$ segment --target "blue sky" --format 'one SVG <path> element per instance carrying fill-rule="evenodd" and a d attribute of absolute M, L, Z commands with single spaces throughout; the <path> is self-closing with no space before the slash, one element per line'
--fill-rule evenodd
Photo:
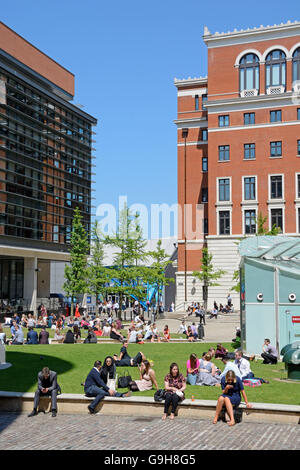
<path fill-rule="evenodd" d="M 102 0 L 53 0 L 46 2 L 35 0 L 15 0 L 1 7 L 1 20 L 37 47 L 75 74 L 75 103 L 84 105 L 83 109 L 98 119 L 96 142 L 95 205 L 106 203 L 117 205 L 119 195 L 127 195 L 129 205 L 136 203 L 149 205 L 160 203 L 172 204 L 177 202 L 177 164 L 176 127 L 173 121 L 176 117 L 176 90 L 173 78 L 199 77 L 207 74 L 206 47 L 202 40 L 203 29 L 206 24 L 212 33 L 278 23 L 299 20 L 299 2 L 295 0 L 280 1 L 276 0 L 253 1 L 247 4 L 234 0 L 223 1 L 181 0 L 154 0 L 147 2 L 140 0 L 118 0 L 109 2 Z"/>

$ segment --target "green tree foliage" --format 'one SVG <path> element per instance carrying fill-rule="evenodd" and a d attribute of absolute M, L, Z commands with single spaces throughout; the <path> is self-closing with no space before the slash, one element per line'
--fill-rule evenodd
<path fill-rule="evenodd" d="M 163 286 L 167 285 L 171 282 L 175 282 L 173 278 L 167 278 L 165 275 L 165 271 L 168 265 L 173 262 L 168 258 L 170 258 L 162 247 L 162 241 L 158 239 L 156 250 L 150 251 L 149 250 L 148 255 L 152 260 L 150 267 L 145 274 L 146 276 L 146 280 L 151 284 L 155 285 L 158 293 L 157 312 L 158 314 L 159 304 L 159 299 L 161 298 Z"/>
<path fill-rule="evenodd" d="M 95 295 L 97 300 L 100 294 L 104 297 L 107 292 L 107 286 L 110 282 L 110 273 L 108 268 L 103 265 L 104 253 L 104 246 L 103 237 L 101 236 L 100 227 L 98 221 L 95 222 L 92 228 L 91 237 L 91 254 L 89 262 L 88 270 L 89 292 Z"/>
<path fill-rule="evenodd" d="M 141 301 L 145 296 L 145 288 L 141 281 L 144 276 L 144 267 L 138 264 L 145 260 L 145 254 L 144 247 L 146 243 L 143 239 L 139 223 L 139 219 L 138 215 L 132 216 L 126 205 L 120 212 L 117 232 L 111 236 L 105 237 L 104 244 L 110 246 L 116 250 L 114 254 L 113 266 L 110 270 L 110 278 L 114 280 L 109 290 L 113 293 L 119 296 L 120 316 L 124 296 L 134 296 Z"/>
<path fill-rule="evenodd" d="M 89 242 L 86 230 L 82 222 L 82 218 L 78 206 L 74 211 L 73 217 L 71 238 L 70 243 L 70 263 L 66 264 L 64 273 L 65 277 L 65 282 L 63 286 L 64 291 L 72 298 L 71 305 L 71 315 L 73 314 L 74 304 L 74 298 L 76 295 L 83 294 L 87 291 L 88 287 L 87 278 L 88 278 L 87 267 L 87 257 L 89 253 Z"/>

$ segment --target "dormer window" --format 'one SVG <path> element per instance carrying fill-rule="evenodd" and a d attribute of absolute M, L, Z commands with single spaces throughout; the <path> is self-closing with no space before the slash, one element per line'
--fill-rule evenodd
<path fill-rule="evenodd" d="M 286 56 L 284 52 L 280 50 L 274 50 L 267 55 L 265 63 L 266 65 L 266 89 L 268 94 L 276 94 L 285 91 L 286 81 Z M 268 93 L 268 89 L 272 90 Z M 278 89 L 278 91 L 275 90 Z"/>
<path fill-rule="evenodd" d="M 240 90 L 241 94 L 246 91 L 251 92 L 253 96 L 256 95 L 259 88 L 259 58 L 254 54 L 250 53 L 243 56 L 240 61 L 239 66 Z"/>

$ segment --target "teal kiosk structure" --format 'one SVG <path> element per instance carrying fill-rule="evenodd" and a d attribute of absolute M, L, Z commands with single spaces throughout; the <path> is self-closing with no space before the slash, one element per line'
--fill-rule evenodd
<path fill-rule="evenodd" d="M 277 349 L 279 353 L 284 346 L 300 340 L 300 238 L 280 236 L 257 236 L 241 240 L 239 249 L 241 257 L 240 268 L 240 285 L 241 345 L 244 351 L 253 354 L 261 354 L 264 338 L 269 338 L 271 342 Z"/>

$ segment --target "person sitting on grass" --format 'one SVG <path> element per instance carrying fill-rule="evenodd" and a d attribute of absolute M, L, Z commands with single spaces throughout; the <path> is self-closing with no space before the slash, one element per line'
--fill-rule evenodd
<path fill-rule="evenodd" d="M 242 378 L 243 381 L 249 379 L 256 379 L 260 381 L 262 383 L 269 383 L 268 381 L 261 378 L 256 378 L 251 370 L 250 366 L 250 362 L 244 357 L 243 358 L 243 353 L 240 349 L 235 352 L 235 363 L 238 367 L 241 374 Z"/>
<path fill-rule="evenodd" d="M 240 371 L 238 367 L 234 362 L 230 361 L 231 357 L 227 354 L 222 358 L 222 361 L 225 366 L 224 370 L 220 375 L 221 379 L 222 378 L 226 375 L 229 370 L 233 371 L 237 377 L 241 380 L 242 380 L 242 376 Z"/>
<path fill-rule="evenodd" d="M 105 320 L 103 324 L 103 329 L 102 336 L 105 337 L 110 337 L 111 327 Z"/>
<path fill-rule="evenodd" d="M 218 359 L 222 359 L 228 352 L 228 350 L 227 349 L 223 347 L 221 343 L 220 343 L 218 344 L 217 344 L 215 352 L 215 358 Z"/>
<path fill-rule="evenodd" d="M 94 364 L 94 366 L 89 373 L 85 381 L 84 386 L 85 395 L 88 397 L 95 397 L 88 407 L 90 414 L 96 413 L 96 408 L 99 403 L 105 396 L 118 397 L 127 397 L 131 395 L 131 392 L 123 393 L 116 392 L 115 390 L 110 389 L 102 379 L 100 373 L 102 365 L 101 361 L 97 360 Z"/>
<path fill-rule="evenodd" d="M 89 327 L 87 336 L 84 341 L 85 345 L 87 343 L 93 343 L 93 344 L 97 343 L 97 336 L 96 336 L 94 331 L 92 327 Z"/>
<path fill-rule="evenodd" d="M 188 325 L 188 329 L 186 334 L 187 338 L 188 341 L 190 342 L 194 342 L 196 341 L 192 330 L 190 325 L 189 327 Z"/>
<path fill-rule="evenodd" d="M 171 404 L 171 410 L 170 419 L 173 420 L 175 416 L 175 412 L 179 403 L 185 399 L 184 392 L 186 388 L 186 381 L 183 375 L 179 372 L 179 368 L 177 363 L 172 363 L 170 366 L 170 370 L 169 374 L 165 376 L 164 383 L 164 387 L 166 392 L 164 408 L 164 413 L 161 420 L 166 420 L 168 413 L 169 408 Z"/>
<path fill-rule="evenodd" d="M 111 326 L 110 337 L 112 339 L 117 340 L 122 342 L 124 339 L 122 335 L 117 331 L 116 324 L 114 321 Z"/>
<path fill-rule="evenodd" d="M 235 425 L 233 407 L 238 407 L 241 401 L 241 392 L 247 407 L 248 408 L 252 408 L 252 405 L 248 402 L 246 394 L 244 388 L 242 380 L 238 376 L 237 378 L 235 374 L 232 370 L 227 372 L 226 376 L 221 379 L 221 386 L 223 391 L 222 395 L 218 398 L 215 417 L 212 424 L 216 424 L 222 409 L 224 405 L 229 416 L 229 420 L 228 425 L 231 426 Z"/>
<path fill-rule="evenodd" d="M 68 344 L 73 344 L 75 343 L 75 339 L 74 334 L 71 329 L 69 329 L 66 334 L 64 339 L 63 343 Z"/>
<path fill-rule="evenodd" d="M 157 391 L 158 390 L 158 386 L 154 370 L 152 369 L 149 361 L 144 359 L 139 367 L 140 380 L 132 381 L 129 384 L 129 388 L 132 392 L 139 391 L 145 391 L 152 390 L 153 386 L 153 384 Z"/>
<path fill-rule="evenodd" d="M 278 358 L 278 354 L 277 349 L 273 346 L 271 345 L 270 340 L 271 339 L 266 338 L 264 341 L 263 349 L 263 353 L 261 355 L 263 359 L 264 359 L 263 364 L 277 364 Z"/>
<path fill-rule="evenodd" d="M 156 338 L 158 342 L 160 342 L 160 338 L 158 330 L 155 323 L 153 323 L 150 327 L 150 328 L 146 334 L 144 339 L 150 339 L 152 343 L 153 342 Z"/>
<path fill-rule="evenodd" d="M 211 361 L 211 356 L 208 352 L 200 359 L 199 370 L 196 380 L 196 385 L 203 386 L 220 386 L 221 378 L 216 374 L 217 370 L 215 366 Z"/>
<path fill-rule="evenodd" d="M 103 333 L 99 324 L 94 327 L 94 331 L 95 335 L 100 337 L 101 335 L 102 337 L 102 333 Z"/>
<path fill-rule="evenodd" d="M 16 324 L 15 327 L 15 332 L 13 337 L 12 338 L 11 344 L 14 345 L 22 345 L 24 342 L 24 335 L 22 329 L 20 325 Z"/>
<path fill-rule="evenodd" d="M 63 343 L 64 339 L 65 339 L 65 335 L 63 334 L 62 333 L 60 328 L 56 328 L 53 340 L 60 342 L 58 343 Z"/>
<path fill-rule="evenodd" d="M 187 382 L 191 385 L 196 385 L 197 376 L 199 369 L 200 362 L 196 354 L 192 353 L 186 365 L 187 367 Z"/>
<path fill-rule="evenodd" d="M 34 330 L 32 326 L 29 326 L 28 328 L 26 344 L 38 344 L 38 335 L 36 331 Z"/>
<path fill-rule="evenodd" d="M 124 340 L 120 351 L 120 355 L 119 356 L 115 354 L 113 357 L 116 366 L 119 367 L 125 367 L 123 366 L 131 367 L 129 366 L 135 367 L 139 365 L 142 361 L 146 359 L 144 355 L 141 351 L 134 357 L 133 358 L 129 355 L 127 350 L 128 346 L 128 341 Z"/>
<path fill-rule="evenodd" d="M 128 343 L 136 343 L 137 341 L 138 332 L 136 327 L 134 326 L 132 326 L 128 331 L 128 338 L 127 336 Z"/>
<path fill-rule="evenodd" d="M 167 342 L 169 342 L 171 338 L 170 333 L 170 331 L 168 325 L 165 325 L 163 333 L 163 336 L 162 341 Z"/>
<path fill-rule="evenodd" d="M 182 334 L 186 334 L 187 332 L 187 328 L 185 323 L 185 319 L 184 321 L 183 319 L 180 325 L 177 333 Z"/>

